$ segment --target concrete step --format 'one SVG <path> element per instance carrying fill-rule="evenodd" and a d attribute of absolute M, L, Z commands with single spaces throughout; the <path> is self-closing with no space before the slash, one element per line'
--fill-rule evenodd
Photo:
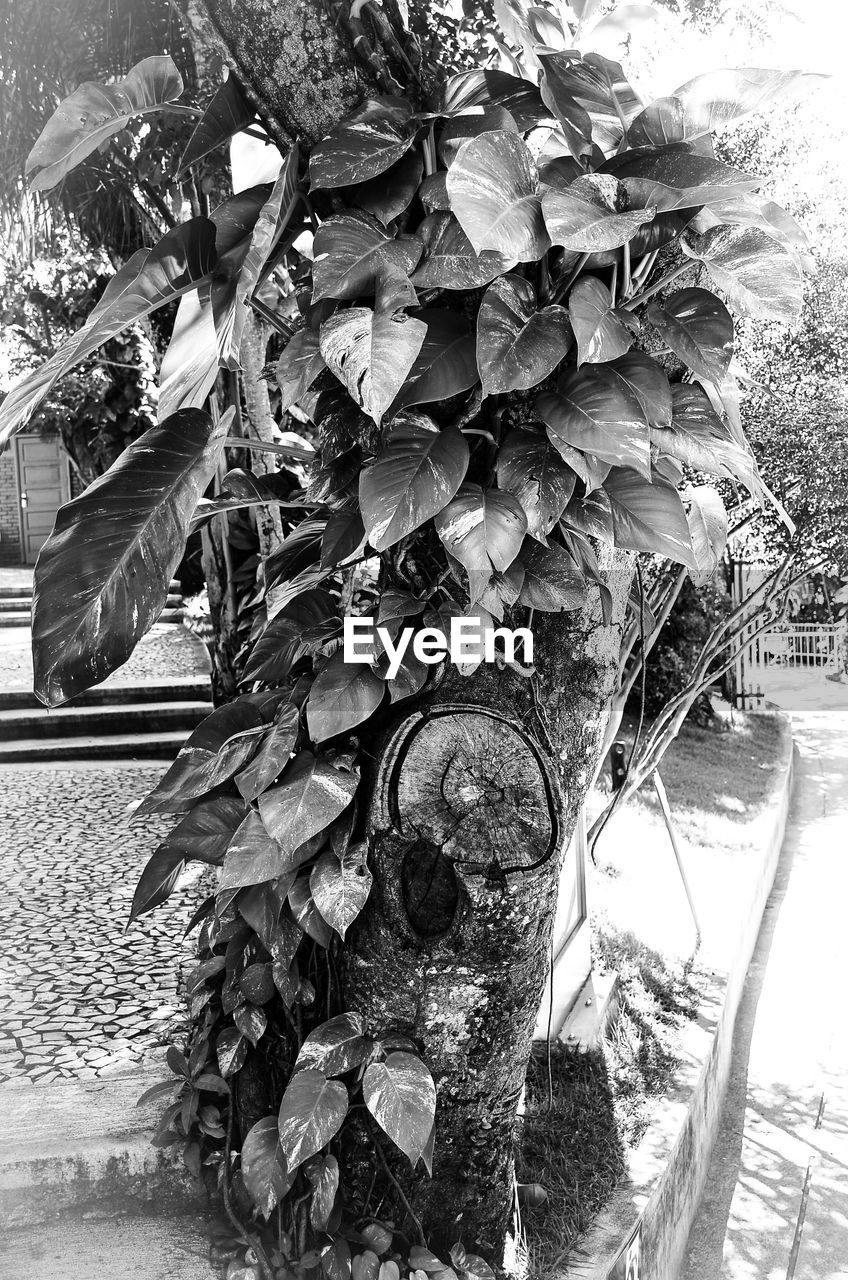
<path fill-rule="evenodd" d="M 164 681 L 150 681 L 133 685 L 123 685 L 110 681 L 105 684 L 94 687 L 65 705 L 71 708 L 92 706 L 161 703 L 176 701 L 191 701 L 205 704 L 207 714 L 212 708 L 212 689 L 209 679 L 190 677 L 174 677 Z M 0 690 L 0 710 L 15 708 L 25 708 L 44 711 L 43 706 L 31 691 L 26 689 Z"/>
<path fill-rule="evenodd" d="M 6 1082 L 2 1087 L 3 1114 L 0 1126 L 0 1223 L 7 1231 L 53 1221 L 62 1214 L 102 1216 L 130 1212 L 173 1214 L 204 1211 L 209 1203 L 205 1188 L 185 1167 L 178 1147 L 155 1148 L 151 1141 L 163 1109 L 162 1100 L 137 1106 L 140 1095 L 152 1084 L 168 1077 L 167 1068 L 121 1073 L 94 1081 L 64 1080 L 51 1083 L 48 1088 Z M 48 1265 L 40 1274 L 45 1277 L 55 1274 Z M 79 1268 L 76 1276 L 98 1274 Z M 114 1275 L 108 1267 L 102 1274 Z"/>
<path fill-rule="evenodd" d="M 28 609 L 24 612 L 16 611 L 5 612 L 0 615 L 0 627 L 5 628 L 28 628 L 31 623 L 31 615 Z"/>
<path fill-rule="evenodd" d="M 188 731 L 172 731 L 160 733 L 115 734 L 90 736 L 82 735 L 60 738 L 28 738 L 0 743 L 0 765 L 21 762 L 45 762 L 106 757 L 113 759 L 173 759 L 185 742 Z"/>
<path fill-rule="evenodd" d="M 0 615 L 9 612 L 28 610 L 31 606 L 32 600 L 31 596 L 22 594 L 17 594 L 6 597 L 0 596 Z"/>
<path fill-rule="evenodd" d="M 210 1261 L 209 1225 L 204 1216 L 157 1215 L 110 1218 L 66 1216 L 48 1225 L 23 1228 L 0 1235 L 0 1280 L 94 1280 L 101 1277 L 111 1280 L 220 1280 L 223 1270 Z"/>
<path fill-rule="evenodd" d="M 0 740 L 10 744 L 21 739 L 58 738 L 63 739 L 79 735 L 128 735 L 180 731 L 187 733 L 209 713 L 208 703 L 189 700 L 175 700 L 164 703 L 80 705 L 48 709 L 13 708 L 0 711 Z"/>

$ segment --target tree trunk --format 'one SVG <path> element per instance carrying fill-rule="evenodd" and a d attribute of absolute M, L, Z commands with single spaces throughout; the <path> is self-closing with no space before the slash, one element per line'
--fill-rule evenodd
<path fill-rule="evenodd" d="M 394 1032 L 415 1040 L 434 1076 L 438 1092 L 433 1178 L 392 1158 L 393 1171 L 429 1242 L 442 1249 L 457 1240 L 491 1258 L 501 1257 L 513 1193 L 512 1152 L 517 1113 L 539 1004 L 548 968 L 559 877 L 579 809 L 594 773 L 616 675 L 630 577 L 630 559 L 619 554 L 609 576 L 614 602 L 613 618 L 604 626 L 597 601 L 578 614 L 535 617 L 536 676 L 531 680 L 508 669 L 480 668 L 472 679 L 449 673 L 430 705 L 401 717 L 375 763 L 368 829 L 374 886 L 367 906 L 344 948 L 345 1007 L 362 1012 L 372 1033 Z M 375 1165 L 366 1145 L 351 1154 L 348 1185 L 363 1204 Z M 390 1185 L 398 1222 L 411 1216 Z"/>
<path fill-rule="evenodd" d="M 275 422 L 266 383 L 262 377 L 262 372 L 265 367 L 269 333 L 268 326 L 253 312 L 249 310 L 244 330 L 241 348 L 243 367 L 242 381 L 247 415 L 247 435 L 260 441 L 273 442 Z M 283 537 L 283 531 L 279 508 L 262 506 L 256 509 L 256 525 L 259 538 L 261 555 L 266 556 L 279 545 Z M 252 454 L 251 467 L 258 474 L 274 474 L 276 470 L 273 455 L 256 452 Z"/>

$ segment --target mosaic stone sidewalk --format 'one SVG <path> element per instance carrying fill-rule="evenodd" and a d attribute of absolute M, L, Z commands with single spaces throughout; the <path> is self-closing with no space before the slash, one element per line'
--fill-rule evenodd
<path fill-rule="evenodd" d="M 192 963 L 192 942 L 181 940 L 186 925 L 203 894 L 200 872 L 186 872 L 172 900 L 125 930 L 136 880 L 146 860 L 170 824 L 157 819 L 129 825 L 125 808 L 151 788 L 163 770 L 159 764 L 122 764 L 80 764 L 74 767 L 18 765 L 0 768 L 0 1059 L 0 1079 L 43 1085 L 61 1078 L 95 1079 L 160 1056 L 184 1016 L 178 993 L 178 974 Z"/>
<path fill-rule="evenodd" d="M 154 680 L 160 681 L 181 678 L 207 679 L 212 666 L 205 645 L 196 635 L 182 625 L 155 624 L 139 643 L 129 660 L 98 687 L 127 687 Z M 33 680 L 30 633 L 27 628 L 13 629 L 0 627 L 0 690 L 31 689 Z"/>

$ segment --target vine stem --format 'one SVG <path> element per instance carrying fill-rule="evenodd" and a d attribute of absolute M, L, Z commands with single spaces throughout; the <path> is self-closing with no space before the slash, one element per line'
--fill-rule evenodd
<path fill-rule="evenodd" d="M 653 285 L 627 302 L 623 304 L 623 309 L 632 310 L 650 297 L 663 289 L 675 279 L 695 265 L 692 261 L 687 261 L 668 273 Z"/>
<path fill-rule="evenodd" d="M 255 1252 L 264 1280 L 273 1280 L 274 1273 L 261 1241 L 250 1233 L 238 1217 L 232 1205 L 230 1179 L 230 1161 L 231 1157 L 235 1098 L 231 1090 L 227 1119 L 227 1127 L 222 1187 L 224 1207 L 228 1217 L 243 1239 L 250 1242 L 250 1246 Z"/>
<path fill-rule="evenodd" d="M 585 266 L 590 256 L 588 253 L 583 253 L 580 258 L 567 278 L 555 289 L 551 299 L 552 304 L 559 303 L 561 299 L 568 291 L 571 286 Z"/>
<path fill-rule="evenodd" d="M 384 1171 L 397 1192 L 406 1210 L 418 1233 L 421 1246 L 426 1248 L 426 1239 L 421 1222 L 416 1215 L 399 1182 L 391 1170 L 379 1143 L 379 1139 L 375 1139 L 374 1146 Z"/>

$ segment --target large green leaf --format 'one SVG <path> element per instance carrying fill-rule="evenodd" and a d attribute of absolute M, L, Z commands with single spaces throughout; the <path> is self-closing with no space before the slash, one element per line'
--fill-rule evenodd
<path fill-rule="evenodd" d="M 554 392 L 544 392 L 537 398 L 536 411 L 548 428 L 548 433 L 554 444 L 572 447 L 619 466 L 634 467 L 646 477 L 650 475 L 650 453 L 649 432 L 640 403 L 635 394 L 603 365 L 589 365 L 561 377 Z M 563 457 L 574 465 L 565 451 Z"/>
<path fill-rule="evenodd" d="M 286 770 L 280 783 L 260 796 L 259 807 L 266 829 L 286 852 L 291 852 L 322 831 L 346 808 L 355 794 L 358 778 L 356 774 L 337 770 L 325 760 L 302 751 Z"/>
<path fill-rule="evenodd" d="M 392 1052 L 384 1062 L 370 1064 L 364 1075 L 362 1087 L 365 1104 L 383 1130 L 409 1159 L 414 1167 L 427 1145 L 434 1123 L 436 1100 L 436 1091 L 430 1072 L 419 1058 L 407 1052 Z"/>
<path fill-rule="evenodd" d="M 572 336 L 568 315 L 564 307 L 552 305 L 537 310 L 536 290 L 530 282 L 517 275 L 506 275 L 495 281 L 487 290 L 480 305 L 477 320 L 477 361 L 485 395 L 517 390 L 526 390 L 536 385 L 555 369 L 571 346 Z"/>
<path fill-rule="evenodd" d="M 346 1087 L 338 1081 L 328 1079 L 320 1072 L 313 1069 L 305 1069 L 296 1073 L 291 1079 L 284 1093 L 279 1113 L 279 1134 L 281 1146 L 289 1171 L 294 1172 L 303 1162 L 326 1146 L 339 1130 L 347 1113 L 349 1100 Z"/>
<path fill-rule="evenodd" d="M 359 1066 L 371 1056 L 375 1042 L 365 1035 L 361 1015 L 356 1012 L 347 1012 L 330 1019 L 320 1025 L 305 1038 L 295 1064 L 295 1071 L 310 1068 L 321 1072 L 327 1076 L 341 1075 Z"/>
<path fill-rule="evenodd" d="M 586 600 L 586 585 L 582 574 L 573 560 L 562 547 L 555 544 L 546 547 L 527 538 L 521 550 L 520 559 L 525 571 L 520 594 L 518 600 L 520 604 L 545 612 L 561 612 L 581 608 Z"/>
<path fill-rule="evenodd" d="M 355 727 L 373 714 L 384 697 L 385 686 L 369 665 L 344 661 L 344 652 L 340 648 L 321 670 L 310 690 L 306 710 L 309 733 L 312 740 L 319 743 Z"/>
<path fill-rule="evenodd" d="M 392 409 L 436 401 L 443 401 L 474 386 L 479 379 L 474 336 L 466 318 L 460 313 L 447 310 L 424 310 L 418 311 L 415 318 L 427 323 L 427 333 L 419 353 Z"/>
<path fill-rule="evenodd" d="M 383 174 L 402 158 L 413 144 L 415 133 L 415 123 L 408 103 L 398 98 L 368 99 L 355 113 L 348 117 L 312 150 L 309 167 L 310 184 L 314 188 L 334 188 L 359 184 Z"/>
<path fill-rule="evenodd" d="M 404 277 L 413 271 L 422 253 L 422 242 L 415 236 L 392 237 L 376 218 L 366 212 L 350 211 L 328 219 L 316 232 L 313 245 L 313 303 L 328 298 L 347 300 L 359 299 L 375 292 L 378 282 L 388 273 L 398 272 Z"/>
<path fill-rule="evenodd" d="M 673 418 L 669 429 L 651 428 L 651 439 L 662 451 L 696 469 L 718 476 L 738 479 L 754 492 L 758 489 L 756 461 L 746 445 L 735 438 L 734 434 L 714 410 L 710 400 L 701 387 L 691 384 L 676 384 L 673 388 Z"/>
<path fill-rule="evenodd" d="M 63 100 L 50 119 L 27 157 L 26 173 L 36 172 L 30 183 L 32 191 L 49 190 L 84 159 L 126 126 L 132 118 L 157 112 L 180 97 L 183 91 L 183 79 L 170 56 L 153 56 L 143 60 L 131 69 L 125 79 L 109 84 L 87 81 Z"/>
<path fill-rule="evenodd" d="M 281 398 L 281 409 L 284 413 L 294 404 L 298 402 L 326 366 L 320 351 L 319 338 L 317 333 L 307 328 L 295 333 L 282 352 L 276 366 L 276 376 Z"/>
<path fill-rule="evenodd" d="M 208 154 L 217 147 L 248 127 L 255 118 L 255 111 L 247 101 L 241 88 L 234 75 L 230 74 L 227 79 L 216 91 L 194 129 L 189 139 L 179 163 L 177 178 L 181 177 L 189 167 Z"/>
<path fill-rule="evenodd" d="M 627 388 L 638 399 L 645 421 L 651 426 L 666 427 L 670 425 L 672 417 L 672 391 L 665 373 L 656 360 L 639 351 L 631 351 L 606 365 L 607 370 Z"/>
<path fill-rule="evenodd" d="M 697 569 L 688 524 L 680 496 L 675 488 L 655 475 L 652 483 L 632 470 L 614 467 L 604 483 L 604 488 L 610 500 L 616 547 L 654 553 L 671 559 L 691 569 Z"/>
<path fill-rule="evenodd" d="M 398 415 L 391 424 L 383 450 L 372 465 L 362 471 L 359 484 L 360 507 L 371 546 L 377 551 L 382 552 L 419 527 L 444 508 L 458 490 L 464 478 L 468 463 L 469 451 L 465 439 L 456 428 L 450 427 L 440 430 L 432 419 L 423 414 L 409 412 Z"/>
<path fill-rule="evenodd" d="M 746 68 L 716 70 L 696 77 L 675 90 L 672 95 L 648 106 L 633 121 L 629 133 L 631 145 L 658 145 L 664 142 L 687 142 L 720 130 L 750 114 L 761 111 L 799 86 L 801 81 L 819 81 L 823 76 L 790 70 Z"/>
<path fill-rule="evenodd" d="M 533 426 L 512 429 L 499 449 L 497 463 L 497 478 L 499 487 L 515 496 L 526 514 L 528 534 L 543 543 L 572 496 L 576 483 L 576 476 L 543 431 Z"/>
<path fill-rule="evenodd" d="M 571 155 L 578 158 L 591 153 L 592 122 L 586 109 L 575 98 L 571 81 L 573 60 L 568 54 L 554 53 L 540 53 L 539 60 L 542 70 L 540 89 L 542 98 L 555 119 L 559 122 L 565 141 Z"/>
<path fill-rule="evenodd" d="M 320 333 L 321 353 L 329 368 L 346 388 L 359 407 L 379 425 L 383 416 L 400 391 L 422 347 L 427 331 L 425 323 L 404 314 L 389 315 L 376 313 L 365 307 L 351 307 L 332 316 L 322 325 Z"/>
<path fill-rule="evenodd" d="M 698 288 L 688 288 L 675 293 L 662 304 L 653 303 L 647 308 L 646 317 L 674 353 L 697 375 L 719 384 L 726 374 L 733 355 L 733 320 L 723 303 L 710 291 Z"/>
<path fill-rule="evenodd" d="M 214 425 L 209 416 L 197 410 L 186 410 L 148 431 L 125 451 L 108 472 L 58 512 L 54 530 L 42 548 L 36 565 L 32 625 L 35 692 L 47 706 L 56 706 L 102 680 L 123 663 L 165 606 L 171 580 L 183 553 L 191 515 L 203 491 L 218 467 L 231 413 Z"/>
<path fill-rule="evenodd" d="M 153 248 L 138 250 L 109 283 L 100 301 L 79 330 L 66 339 L 50 359 L 11 390 L 0 407 L 0 448 L 30 416 L 58 380 L 78 363 L 128 326 L 206 280 L 216 263 L 216 228 L 209 219 L 195 218 L 169 231 Z"/>
<path fill-rule="evenodd" d="M 370 892 L 372 879 L 366 863 L 367 847 L 364 843 L 350 846 L 341 858 L 329 850 L 319 858 L 310 874 L 310 887 L 313 899 L 320 913 L 330 926 L 344 939 L 347 930 L 362 910 Z"/>
<path fill-rule="evenodd" d="M 628 313 L 615 308 L 608 287 L 595 277 L 586 277 L 576 282 L 569 295 L 568 313 L 577 343 L 578 365 L 611 361 L 625 354 L 633 343 L 634 320 Z"/>
<path fill-rule="evenodd" d="M 495 250 L 488 249 L 478 254 L 454 214 L 447 211 L 431 212 L 418 227 L 417 234 L 425 246 L 424 258 L 411 278 L 413 285 L 419 288 L 444 288 L 465 290 L 481 287 L 516 265 L 515 255 L 507 256 Z"/>
<path fill-rule="evenodd" d="M 630 241 L 641 226 L 652 221 L 655 215 L 654 209 L 646 207 L 623 211 L 619 193 L 611 193 L 608 201 L 600 202 L 602 187 L 596 192 L 590 181 L 579 179 L 566 190 L 547 188 L 542 199 L 542 207 L 546 226 L 552 242 L 567 249 L 584 253 L 605 252 L 619 247 Z M 623 191 L 622 185 L 611 175 L 596 175 L 595 186 L 605 177 Z"/>
<path fill-rule="evenodd" d="M 542 218 L 538 173 L 532 154 L 521 138 L 513 132 L 497 130 L 467 140 L 461 147 L 447 177 L 447 187 L 452 209 L 476 252 L 494 250 L 520 261 L 537 261 L 551 245 Z"/>
<path fill-rule="evenodd" d="M 492 572 L 503 573 L 515 561 L 527 529 L 527 520 L 519 501 L 510 493 L 490 488 L 485 490 L 477 484 L 464 484 L 456 496 L 436 518 L 436 529 L 445 548 L 471 574 L 484 574 L 487 580 Z"/>
<path fill-rule="evenodd" d="M 587 53 L 581 61 L 576 61 L 570 51 L 540 57 L 544 67 L 543 97 L 555 104 L 561 120 L 578 108 L 588 113 L 591 125 L 590 138 L 603 150 L 608 152 L 620 146 L 624 128 L 642 109 L 642 103 L 627 80 L 619 64 L 598 54 Z M 550 96 L 546 98 L 545 81 Z"/>
<path fill-rule="evenodd" d="M 743 315 L 795 324 L 800 317 L 803 301 L 803 275 L 794 255 L 773 236 L 755 227 L 712 227 L 704 235 L 688 237 L 683 242 L 684 251 L 703 262 L 715 282 L 727 295 L 731 302 Z"/>
<path fill-rule="evenodd" d="M 728 519 L 724 504 L 716 491 L 709 486 L 699 485 L 690 488 L 687 494 L 690 504 L 687 513 L 694 558 L 697 565 L 697 571 L 689 571 L 696 585 L 701 585 L 710 580 L 718 570 L 727 543 Z"/>
<path fill-rule="evenodd" d="M 253 1204 L 260 1214 L 267 1218 L 275 1206 L 286 1195 L 294 1177 L 288 1173 L 284 1154 L 280 1145 L 278 1119 L 274 1114 L 258 1120 L 244 1137 L 241 1149 L 241 1170 L 243 1182 Z"/>

